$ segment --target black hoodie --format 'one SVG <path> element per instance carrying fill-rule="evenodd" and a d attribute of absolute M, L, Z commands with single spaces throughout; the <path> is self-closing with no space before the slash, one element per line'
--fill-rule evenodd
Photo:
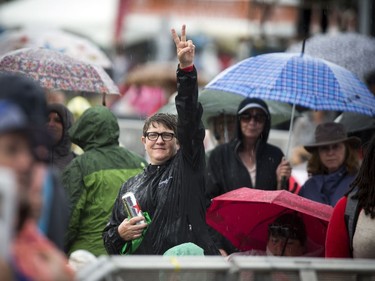
<path fill-rule="evenodd" d="M 277 190 L 277 181 L 276 170 L 281 161 L 284 153 L 277 147 L 267 143 L 271 125 L 271 119 L 267 104 L 262 100 L 255 98 L 246 98 L 239 104 L 238 112 L 247 105 L 251 103 L 257 104 L 265 109 L 268 116 L 263 131 L 260 136 L 256 145 L 256 165 L 257 169 L 256 176 L 256 188 L 252 182 L 248 170 L 242 162 L 238 154 L 238 150 L 242 145 L 242 133 L 240 127 L 239 121 L 237 121 L 237 138 L 228 143 L 217 146 L 211 153 L 207 165 L 207 172 L 206 193 L 209 199 L 238 188 L 243 187 L 255 188 L 265 190 Z"/>
<path fill-rule="evenodd" d="M 57 113 L 62 121 L 63 129 L 63 133 L 62 137 L 58 143 L 52 146 L 50 152 L 49 156 L 49 160 L 52 166 L 59 169 L 61 172 L 66 166 L 75 156 L 71 149 L 72 144 L 68 134 L 68 129 L 72 126 L 73 120 L 73 116 L 67 107 L 62 104 L 54 103 L 47 106 L 48 114 L 52 112 Z"/>
<path fill-rule="evenodd" d="M 242 140 L 243 138 L 239 120 L 237 118 L 237 137 L 230 142 L 218 146 L 212 150 L 207 163 L 206 194 L 207 204 L 209 204 L 210 200 L 215 197 L 225 193 L 242 187 L 246 187 L 267 190 L 277 190 L 277 181 L 276 170 L 281 161 L 284 153 L 277 147 L 267 143 L 271 125 L 271 116 L 267 104 L 262 100 L 255 98 L 245 98 L 240 104 L 237 111 L 238 112 L 246 106 L 250 104 L 256 104 L 263 108 L 268 117 L 265 123 L 264 128 L 256 144 L 256 186 L 254 187 L 247 169 L 238 155 L 239 148 L 243 145 Z M 215 241 L 215 243 L 218 248 L 226 250 L 228 254 L 238 251 L 232 244 L 217 232 L 210 228 L 211 235 Z"/>

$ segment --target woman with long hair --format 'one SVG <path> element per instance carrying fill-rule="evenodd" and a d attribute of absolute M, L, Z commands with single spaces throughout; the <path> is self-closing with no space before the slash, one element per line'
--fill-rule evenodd
<path fill-rule="evenodd" d="M 364 147 L 364 158 L 357 176 L 350 186 L 350 190 L 343 198 L 339 200 L 335 207 L 328 227 L 326 241 L 326 257 L 339 258 L 346 258 L 350 257 L 357 258 L 375 258 L 375 172 L 374 168 L 375 158 L 375 134 L 367 146 Z M 354 206 L 349 209 L 348 206 Z"/>
<path fill-rule="evenodd" d="M 310 177 L 301 188 L 299 195 L 308 199 L 333 206 L 334 207 L 337 202 L 348 190 L 349 186 L 353 181 L 358 171 L 360 165 L 358 151 L 360 144 L 360 139 L 355 137 L 348 137 L 346 132 L 342 124 L 332 122 L 328 122 L 318 125 L 315 131 L 315 142 L 304 146 L 307 151 L 312 154 L 307 164 L 307 171 Z"/>

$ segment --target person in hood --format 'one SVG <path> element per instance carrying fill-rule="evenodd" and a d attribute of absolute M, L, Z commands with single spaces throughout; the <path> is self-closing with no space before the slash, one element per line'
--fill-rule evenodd
<path fill-rule="evenodd" d="M 271 115 L 267 105 L 263 100 L 256 98 L 245 98 L 240 104 L 237 111 L 237 135 L 235 139 L 230 142 L 215 147 L 208 158 L 206 188 L 206 195 L 209 200 L 215 197 L 235 189 L 242 187 L 246 187 L 267 190 L 274 190 L 281 189 L 283 179 L 289 179 L 291 172 L 291 167 L 288 161 L 284 160 L 284 155 L 281 149 L 267 142 L 270 130 L 271 122 Z M 216 238 L 216 242 L 221 251 L 222 255 L 227 255 L 227 251 L 232 252 L 237 250 L 225 238 L 218 234 L 213 234 Z"/>
<path fill-rule="evenodd" d="M 106 251 L 103 245 L 101 234 L 109 217 L 115 200 L 122 183 L 129 178 L 141 172 L 147 163 L 142 157 L 119 145 L 119 137 L 120 131 L 116 116 L 107 108 L 103 106 L 95 106 L 86 110 L 68 132 L 72 142 L 76 144 L 83 149 L 84 153 L 73 159 L 64 170 L 62 176 L 62 182 L 69 196 L 71 212 L 65 243 L 65 249 L 68 254 L 80 249 L 89 251 L 96 256 L 105 255 Z"/>
<path fill-rule="evenodd" d="M 186 40 L 186 28 L 183 24 L 180 38 L 172 28 L 172 35 L 176 46 L 179 63 L 177 71 L 177 77 L 178 93 L 175 99 L 178 116 L 162 113 L 157 113 L 146 120 L 143 129 L 142 141 L 151 162 L 143 172 L 124 183 L 118 195 L 109 221 L 103 232 L 103 238 L 106 249 L 109 254 L 163 255 L 169 248 L 188 242 L 192 242 L 203 249 L 205 255 L 219 255 L 219 251 L 214 244 L 209 234 L 205 218 L 204 174 L 205 160 L 204 138 L 205 130 L 201 119 L 203 111 L 202 107 L 198 100 L 197 74 L 194 64 L 195 47 L 191 40 Z M 141 210 L 150 217 L 151 223 L 138 223 L 146 217 L 134 217 L 129 219 L 122 202 L 122 196 L 128 192 L 133 192 Z M 141 239 L 137 247 L 135 241 Z"/>
<path fill-rule="evenodd" d="M 47 104 L 48 116 L 47 129 L 51 135 L 52 139 L 52 145 L 49 154 L 49 163 L 54 167 L 55 167 L 62 172 L 64 169 L 76 155 L 71 151 L 72 144 L 69 137 L 68 132 L 73 123 L 73 115 L 65 105 L 57 103 Z"/>

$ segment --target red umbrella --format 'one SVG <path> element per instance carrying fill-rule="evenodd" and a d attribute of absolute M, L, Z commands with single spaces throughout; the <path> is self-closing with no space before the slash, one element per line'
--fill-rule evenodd
<path fill-rule="evenodd" d="M 268 225 L 273 222 L 276 218 L 282 214 L 290 212 L 297 212 L 302 218 L 306 226 L 307 238 L 307 252 L 313 256 L 322 256 L 324 253 L 324 248 L 327 226 L 333 210 L 331 206 L 319 203 L 302 197 L 285 190 L 273 191 L 269 191 L 246 188 L 241 188 L 229 192 L 214 198 L 210 207 L 207 212 L 206 217 L 207 223 L 228 239 L 235 246 L 242 251 L 254 249 L 265 251 L 268 237 Z"/>

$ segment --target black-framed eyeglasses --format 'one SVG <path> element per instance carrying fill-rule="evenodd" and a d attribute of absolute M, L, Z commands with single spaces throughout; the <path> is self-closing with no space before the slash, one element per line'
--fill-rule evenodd
<path fill-rule="evenodd" d="M 155 132 L 147 132 L 146 134 L 145 132 L 145 137 L 146 137 L 151 141 L 156 141 L 161 135 L 162 140 L 165 141 L 170 141 L 174 138 L 175 134 L 174 133 L 166 132 L 159 133 Z"/>
<path fill-rule="evenodd" d="M 239 120 L 245 122 L 249 122 L 253 119 L 256 123 L 262 124 L 266 122 L 267 116 L 264 114 L 259 113 L 255 114 L 252 114 L 246 113 L 238 116 Z"/>
<path fill-rule="evenodd" d="M 274 224 L 270 224 L 268 227 L 268 233 L 274 237 L 281 237 L 293 239 L 298 239 L 298 229 L 290 225 L 284 225 Z"/>

